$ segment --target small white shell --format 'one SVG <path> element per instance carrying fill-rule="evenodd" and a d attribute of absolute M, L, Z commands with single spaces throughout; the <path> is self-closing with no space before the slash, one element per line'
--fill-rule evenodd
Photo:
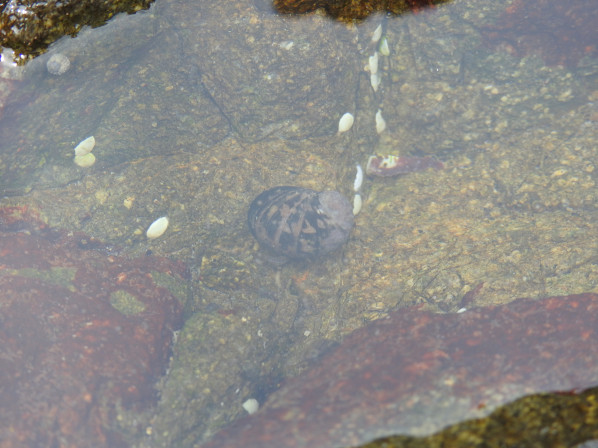
<path fill-rule="evenodd" d="M 379 108 L 375 116 L 375 124 L 377 133 L 380 134 L 386 129 L 386 123 L 383 117 L 380 109 Z"/>
<path fill-rule="evenodd" d="M 386 37 L 384 37 L 380 43 L 379 48 L 379 52 L 384 56 L 389 56 L 390 52 L 388 45 L 388 41 Z"/>
<path fill-rule="evenodd" d="M 371 85 L 374 91 L 377 92 L 381 82 L 381 79 L 378 73 L 371 73 L 370 75 L 370 79 Z"/>
<path fill-rule="evenodd" d="M 165 232 L 169 224 L 169 219 L 165 216 L 154 221 L 149 227 L 146 232 L 147 239 L 154 239 L 162 236 Z"/>
<path fill-rule="evenodd" d="M 362 206 L 362 199 L 360 194 L 356 194 L 354 195 L 353 204 L 353 214 L 354 216 L 358 214 L 361 210 Z"/>
<path fill-rule="evenodd" d="M 74 163 L 79 166 L 85 168 L 91 167 L 95 162 L 96 160 L 95 156 L 91 153 L 87 153 L 83 155 L 78 155 L 74 157 Z"/>
<path fill-rule="evenodd" d="M 356 192 L 360 191 L 363 181 L 363 172 L 362 168 L 358 163 L 356 166 L 356 174 L 354 182 L 354 191 Z"/>
<path fill-rule="evenodd" d="M 252 398 L 248 398 L 242 405 L 243 409 L 249 414 L 251 415 L 257 412 L 259 408 L 259 403 L 256 399 Z"/>
<path fill-rule="evenodd" d="M 378 52 L 374 52 L 374 54 L 368 58 L 368 64 L 369 72 L 372 74 L 376 74 L 378 71 L 378 60 L 379 62 Z"/>
<path fill-rule="evenodd" d="M 374 44 L 375 43 L 379 41 L 382 35 L 382 26 L 383 25 L 379 24 L 374 31 L 372 35 L 371 40 Z"/>
<path fill-rule="evenodd" d="M 350 130 L 354 122 L 354 118 L 352 114 L 348 112 L 347 111 L 340 119 L 338 125 L 338 133 L 340 134 Z"/>
<path fill-rule="evenodd" d="M 75 147 L 74 151 L 76 156 L 82 156 L 87 154 L 91 152 L 93 149 L 95 145 L 95 139 L 92 135 L 82 141 Z"/>
<path fill-rule="evenodd" d="M 66 55 L 60 53 L 56 53 L 50 57 L 46 63 L 46 68 L 50 74 L 58 76 L 64 74 L 70 67 L 70 61 Z"/>
<path fill-rule="evenodd" d="M 290 50 L 294 45 L 294 41 L 290 40 L 289 41 L 285 41 L 278 43 L 279 47 L 285 50 Z"/>

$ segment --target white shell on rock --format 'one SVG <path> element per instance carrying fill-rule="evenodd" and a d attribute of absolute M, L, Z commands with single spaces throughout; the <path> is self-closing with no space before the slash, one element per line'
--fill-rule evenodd
<path fill-rule="evenodd" d="M 65 73 L 70 67 L 70 61 L 66 55 L 60 53 L 56 53 L 50 57 L 46 63 L 46 66 L 49 73 L 53 75 L 61 75 Z"/>
<path fill-rule="evenodd" d="M 353 215 L 355 215 L 355 216 L 361 211 L 362 205 L 362 199 L 360 194 L 356 194 L 354 195 L 353 204 Z"/>
<path fill-rule="evenodd" d="M 379 108 L 375 116 L 375 124 L 377 133 L 380 134 L 386 129 L 386 123 L 383 117 L 380 109 Z"/>
<path fill-rule="evenodd" d="M 338 128 L 338 133 L 340 134 L 350 130 L 354 122 L 354 118 L 352 114 L 348 112 L 343 115 L 339 121 Z"/>
<path fill-rule="evenodd" d="M 354 192 L 356 192 L 360 191 L 363 181 L 363 171 L 362 167 L 358 164 L 356 166 L 356 174 L 354 182 Z"/>
<path fill-rule="evenodd" d="M 91 153 L 85 153 L 87 154 L 80 155 L 76 155 L 74 158 L 74 163 L 79 166 L 85 168 L 91 167 L 95 162 L 96 160 L 95 156 Z"/>
<path fill-rule="evenodd" d="M 377 43 L 380 39 L 382 35 L 382 26 L 383 25 L 379 24 L 374 31 L 372 35 L 371 40 L 373 43 Z"/>
<path fill-rule="evenodd" d="M 95 139 L 92 135 L 82 141 L 75 147 L 74 151 L 76 156 L 83 156 L 91 152 L 93 149 L 95 145 Z"/>
<path fill-rule="evenodd" d="M 163 235 L 168 228 L 169 222 L 168 217 L 164 216 L 154 221 L 149 227 L 146 232 L 147 239 L 154 239 L 159 237 Z"/>
<path fill-rule="evenodd" d="M 373 55 L 369 57 L 368 62 L 369 72 L 372 74 L 376 74 L 378 71 L 378 60 L 379 62 L 378 52 L 374 52 L 374 54 Z"/>
<path fill-rule="evenodd" d="M 384 56 L 388 56 L 390 55 L 390 51 L 388 45 L 388 41 L 386 37 L 384 37 L 380 43 L 379 48 L 379 52 Z"/>
<path fill-rule="evenodd" d="M 381 82 L 381 79 L 378 73 L 371 73 L 370 75 L 370 79 L 371 85 L 374 91 L 377 92 Z"/>
<path fill-rule="evenodd" d="M 252 398 L 248 398 L 242 405 L 243 409 L 251 415 L 257 412 L 259 408 L 259 403 L 256 399 Z"/>

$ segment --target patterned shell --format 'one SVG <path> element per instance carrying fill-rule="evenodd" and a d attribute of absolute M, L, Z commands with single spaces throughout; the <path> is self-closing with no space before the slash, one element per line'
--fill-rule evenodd
<path fill-rule="evenodd" d="M 354 223 L 351 203 L 337 191 L 325 191 L 321 192 L 293 186 L 280 186 L 264 191 L 249 205 L 248 222 L 250 230 L 258 242 L 276 255 L 283 256 L 289 259 L 298 259 L 315 258 L 335 250 L 342 246 L 348 239 Z"/>

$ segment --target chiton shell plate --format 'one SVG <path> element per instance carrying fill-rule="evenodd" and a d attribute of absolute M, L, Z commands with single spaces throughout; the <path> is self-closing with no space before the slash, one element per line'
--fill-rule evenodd
<path fill-rule="evenodd" d="M 335 191 L 327 191 L 319 192 L 309 189 L 291 186 L 279 186 L 262 192 L 250 205 L 248 216 L 248 224 L 251 232 L 258 242 L 276 255 L 292 259 L 300 259 L 315 258 L 340 248 L 348 239 L 354 224 L 353 207 L 343 195 Z"/>

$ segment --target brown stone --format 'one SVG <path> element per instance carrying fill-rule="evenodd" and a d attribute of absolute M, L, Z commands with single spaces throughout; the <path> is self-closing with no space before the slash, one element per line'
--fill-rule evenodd
<path fill-rule="evenodd" d="M 0 383 L 0 430 L 2 447 L 78 446 L 113 447 L 128 446 L 115 427 L 115 411 L 119 408 L 140 410 L 156 401 L 154 382 L 164 372 L 171 348 L 172 334 L 181 324 L 182 305 L 172 292 L 158 284 L 159 278 L 184 283 L 184 267 L 169 260 L 150 256 L 132 260 L 108 254 L 102 245 L 85 236 L 68 236 L 63 232 L 50 229 L 35 219 L 35 214 L 24 208 L 0 208 Z"/>
<path fill-rule="evenodd" d="M 505 50 L 518 57 L 533 55 L 540 56 L 547 65 L 563 65 L 575 67 L 584 56 L 595 57 L 598 53 L 598 29 L 595 25 L 598 20 L 598 10 L 592 0 L 574 0 L 567 2 L 563 2 L 556 0 L 537 0 L 531 1 L 517 0 L 512 3 L 495 23 L 483 29 L 483 37 L 488 46 Z"/>
<path fill-rule="evenodd" d="M 348 21 L 365 19 L 372 13 L 376 12 L 389 13 L 398 15 L 408 12 L 416 12 L 424 8 L 447 2 L 449 0 L 335 0 L 273 0 L 273 4 L 276 11 L 285 14 L 302 14 L 314 11 L 317 9 L 323 9 L 328 14 L 336 19 Z"/>
<path fill-rule="evenodd" d="M 401 310 L 349 335 L 341 345 L 304 374 L 286 382 L 280 389 L 271 395 L 259 413 L 236 422 L 231 428 L 220 433 L 209 446 L 278 447 L 351 446 L 392 434 L 427 435 L 453 423 L 487 415 L 499 406 L 528 394 L 550 391 L 581 389 L 594 385 L 598 380 L 598 297 L 595 293 L 535 300 L 520 299 L 506 305 L 472 309 L 462 313 L 437 314 L 414 308 Z"/>

